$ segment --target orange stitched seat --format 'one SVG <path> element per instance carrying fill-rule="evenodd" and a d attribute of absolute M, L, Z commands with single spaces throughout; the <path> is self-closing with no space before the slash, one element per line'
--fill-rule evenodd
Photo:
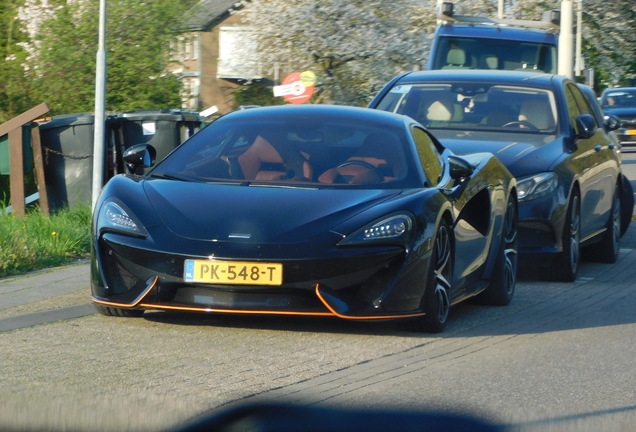
<path fill-rule="evenodd" d="M 285 160 L 277 149 L 266 139 L 259 135 L 251 146 L 242 154 L 237 158 L 239 166 L 245 180 L 270 180 L 299 179 L 311 180 L 313 176 L 313 171 L 311 166 L 303 155 L 295 149 L 289 148 L 280 149 L 286 155 Z"/>
<path fill-rule="evenodd" d="M 365 184 L 378 183 L 395 179 L 400 168 L 400 148 L 393 135 L 386 133 L 377 133 L 368 136 L 354 154 L 338 167 L 330 169 L 319 176 L 318 181 L 322 183 L 336 183 Z"/>

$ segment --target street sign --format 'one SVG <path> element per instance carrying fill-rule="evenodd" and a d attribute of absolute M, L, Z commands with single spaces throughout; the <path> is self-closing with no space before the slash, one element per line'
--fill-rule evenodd
<path fill-rule="evenodd" d="M 290 74 L 285 78 L 280 86 L 275 86 L 273 89 L 275 97 L 282 97 L 291 104 L 300 104 L 309 100 L 313 94 L 316 77 L 314 73 L 310 71 L 306 71 L 301 73 L 297 72 Z"/>

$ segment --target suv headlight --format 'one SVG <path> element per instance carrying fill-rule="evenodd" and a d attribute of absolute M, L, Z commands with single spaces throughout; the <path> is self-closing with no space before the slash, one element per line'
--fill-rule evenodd
<path fill-rule="evenodd" d="M 558 178 L 556 174 L 552 172 L 547 172 L 521 178 L 517 180 L 517 185 L 518 201 L 527 201 L 551 194 L 556 189 L 558 182 Z"/>

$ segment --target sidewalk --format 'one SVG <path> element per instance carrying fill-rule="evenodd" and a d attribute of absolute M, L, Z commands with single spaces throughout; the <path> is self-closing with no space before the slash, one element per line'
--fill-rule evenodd
<path fill-rule="evenodd" d="M 35 271 L 24 275 L 0 279 L 0 332 L 67 319 L 89 315 L 95 313 L 94 307 L 89 303 L 90 269 L 88 261 L 84 260 L 76 264 L 60 267 Z M 49 303 L 38 306 L 38 302 L 42 302 L 59 296 L 63 301 L 57 307 Z M 10 312 L 13 307 L 21 311 L 18 315 L 9 313 L 7 318 L 3 311 Z"/>

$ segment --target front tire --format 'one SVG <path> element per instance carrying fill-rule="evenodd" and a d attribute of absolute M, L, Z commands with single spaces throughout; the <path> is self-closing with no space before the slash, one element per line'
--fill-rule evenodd
<path fill-rule="evenodd" d="M 557 257 L 553 264 L 553 276 L 556 281 L 571 282 L 576 279 L 580 258 L 580 226 L 581 222 L 580 213 L 580 197 L 577 190 L 573 190 L 568 206 L 566 219 L 563 230 L 562 236 L 563 250 Z"/>
<path fill-rule="evenodd" d="M 592 259 L 598 262 L 607 263 L 614 263 L 618 258 L 620 247 L 620 242 L 622 223 L 621 193 L 619 183 L 615 188 L 612 207 L 606 231 L 602 239 L 599 243 L 592 245 L 588 248 Z"/>
<path fill-rule="evenodd" d="M 450 230 L 446 222 L 442 220 L 437 230 L 434 243 L 424 296 L 422 302 L 422 310 L 426 315 L 416 320 L 408 321 L 408 329 L 412 331 L 431 333 L 441 333 L 444 329 L 449 315 L 450 309 L 452 270 L 452 256 L 451 237 Z"/>
<path fill-rule="evenodd" d="M 104 306 L 100 304 L 94 303 L 94 305 L 98 313 L 106 316 L 125 317 L 141 317 L 145 311 L 138 309 L 128 309 L 112 307 Z"/>
<path fill-rule="evenodd" d="M 518 267 L 518 251 L 517 247 L 518 221 L 518 209 L 515 196 L 510 196 L 507 206 L 501 238 L 501 242 L 498 253 L 490 284 L 477 298 L 480 303 L 495 306 L 505 306 L 509 304 L 513 297 L 516 284 L 516 280 Z"/>

